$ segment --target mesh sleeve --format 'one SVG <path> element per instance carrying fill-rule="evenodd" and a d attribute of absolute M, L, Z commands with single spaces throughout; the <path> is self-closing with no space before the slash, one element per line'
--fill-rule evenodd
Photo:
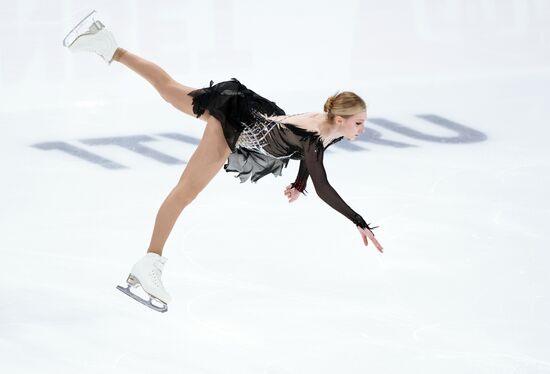
<path fill-rule="evenodd" d="M 310 175 L 316 192 L 321 199 L 330 206 L 342 214 L 350 220 L 356 225 L 362 228 L 368 228 L 367 224 L 361 216 L 349 207 L 329 183 L 327 177 L 323 163 L 324 149 L 313 140 L 306 143 L 304 149 L 304 160 L 307 171 Z"/>
<path fill-rule="evenodd" d="M 307 168 L 305 160 L 301 160 L 300 162 L 299 169 L 295 182 L 291 184 L 294 188 L 305 195 L 308 193 L 305 189 L 307 184 L 307 180 L 309 177 L 309 172 Z"/>

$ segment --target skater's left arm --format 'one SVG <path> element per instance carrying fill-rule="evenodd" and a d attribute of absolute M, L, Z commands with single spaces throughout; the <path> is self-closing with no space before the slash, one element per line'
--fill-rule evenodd
<path fill-rule="evenodd" d="M 372 229 L 359 214 L 346 204 L 333 187 L 329 183 L 323 163 L 324 153 L 324 148 L 317 143 L 313 138 L 305 144 L 304 151 L 304 160 L 318 196 L 330 206 L 352 221 L 356 225 L 362 236 L 364 244 L 368 246 L 368 239 L 372 240 L 378 250 L 382 252 L 383 248 L 374 237 Z"/>

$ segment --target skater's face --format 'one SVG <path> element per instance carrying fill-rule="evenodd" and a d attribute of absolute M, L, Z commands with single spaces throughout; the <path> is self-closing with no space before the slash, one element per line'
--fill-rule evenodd
<path fill-rule="evenodd" d="M 355 140 L 358 136 L 364 132 L 366 117 L 366 111 L 362 111 L 348 118 L 344 118 L 340 116 L 337 116 L 336 120 L 339 125 L 340 131 L 342 136 L 351 141 Z"/>

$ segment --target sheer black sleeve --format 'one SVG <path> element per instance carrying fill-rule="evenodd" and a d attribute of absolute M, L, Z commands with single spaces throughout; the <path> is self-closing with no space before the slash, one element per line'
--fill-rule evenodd
<path fill-rule="evenodd" d="M 294 183 L 291 184 L 292 187 L 306 195 L 307 191 L 305 189 L 307 184 L 307 180 L 309 177 L 309 172 L 307 168 L 306 163 L 303 159 L 300 162 L 298 174 Z"/>
<path fill-rule="evenodd" d="M 329 183 L 327 177 L 323 163 L 324 149 L 315 138 L 304 143 L 304 160 L 307 171 L 310 175 L 315 189 L 318 196 L 330 206 L 342 214 L 349 219 L 356 225 L 362 228 L 367 228 L 371 229 L 360 215 L 350 208 Z"/>

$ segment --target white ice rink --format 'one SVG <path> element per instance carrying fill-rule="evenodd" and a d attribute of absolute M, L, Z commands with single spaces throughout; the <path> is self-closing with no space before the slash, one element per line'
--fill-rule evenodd
<path fill-rule="evenodd" d="M 0 1 L 0 373 L 76 373 L 395 374 L 550 373 L 550 244 L 548 237 L 550 176 L 550 1 L 542 0 L 239 1 Z M 352 90 L 369 103 L 367 130 L 356 142 L 341 141 L 328 151 L 324 161 L 331 184 L 354 210 L 379 228 L 374 230 L 386 253 L 364 246 L 354 225 L 317 196 L 310 180 L 308 194 L 290 205 L 282 192 L 295 178 L 299 162 L 291 161 L 281 177 L 266 176 L 256 184 L 242 184 L 224 169 L 181 215 L 165 247 L 164 283 L 173 298 L 167 314 L 156 313 L 118 292 L 134 262 L 146 252 L 158 208 L 180 176 L 206 125 L 168 105 L 145 80 L 120 64 L 107 65 L 96 54 L 72 54 L 60 45 L 67 31 L 92 8 L 123 47 L 159 64 L 178 81 L 196 88 L 235 77 L 252 90 L 272 100 L 290 114 L 322 110 L 326 98 L 337 91 Z"/>

